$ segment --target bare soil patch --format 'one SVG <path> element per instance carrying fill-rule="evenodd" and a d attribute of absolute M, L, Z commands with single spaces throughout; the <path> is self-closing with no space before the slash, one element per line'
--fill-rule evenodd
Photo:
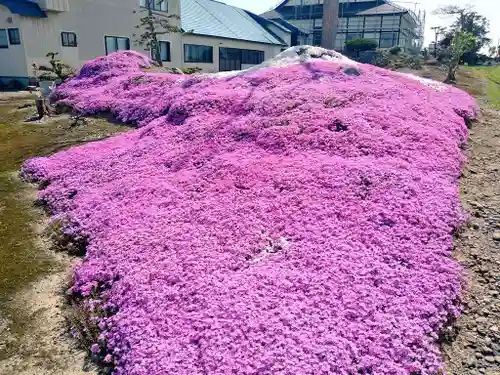
<path fill-rule="evenodd" d="M 24 122 L 35 111 L 33 94 L 24 92 L 10 93 L 0 93 L 0 181 L 0 374 L 39 375 L 67 375 L 88 374 L 92 367 L 84 361 L 86 353 L 78 348 L 75 341 L 70 336 L 65 317 L 65 306 L 64 293 L 75 258 L 55 253 L 42 233 L 48 219 L 43 211 L 35 206 L 36 188 L 21 181 L 18 176 L 19 167 L 28 158 L 50 154 L 62 149 L 81 143 L 101 139 L 122 131 L 127 131 L 126 127 L 110 123 L 104 119 L 89 119 L 75 126 L 70 120 L 68 115 L 49 118 L 30 123 Z"/>
<path fill-rule="evenodd" d="M 482 109 L 482 115 L 478 122 L 474 123 L 470 134 L 469 147 L 469 163 L 464 172 L 461 181 L 461 195 L 464 206 L 470 216 L 469 222 L 457 239 L 455 245 L 455 257 L 464 266 L 467 290 L 464 300 L 464 312 L 450 336 L 455 339 L 444 345 L 444 353 L 447 359 L 448 373 L 456 375 L 483 374 L 496 375 L 500 374 L 500 196 L 500 111 L 493 107 L 487 97 L 488 82 L 472 70 L 462 69 L 458 79 L 458 86 L 476 96 Z"/>

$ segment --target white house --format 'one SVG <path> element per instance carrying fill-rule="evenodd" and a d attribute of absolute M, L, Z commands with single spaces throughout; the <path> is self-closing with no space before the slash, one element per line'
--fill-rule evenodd
<path fill-rule="evenodd" d="M 119 50 L 132 49 L 148 54 L 135 40 L 134 34 L 140 32 L 135 28 L 143 14 L 145 0 L 0 0 L 0 78 L 4 81 L 16 79 L 26 84 L 32 74 L 32 63 L 45 64 L 47 52 L 58 52 L 61 60 L 73 67 L 77 68 L 90 59 Z M 155 5 L 157 16 L 176 15 L 180 18 L 170 18 L 170 23 L 180 27 L 184 32 L 167 34 L 161 37 L 161 53 L 165 66 L 179 68 L 198 67 L 207 72 L 239 69 L 256 64 L 275 55 L 291 44 L 291 31 L 279 24 L 265 19 L 244 10 L 211 0 L 166 0 L 160 5 Z"/>

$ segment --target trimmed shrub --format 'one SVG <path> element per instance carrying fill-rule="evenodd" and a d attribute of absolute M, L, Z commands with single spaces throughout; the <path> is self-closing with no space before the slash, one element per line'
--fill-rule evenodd
<path fill-rule="evenodd" d="M 389 49 L 389 53 L 392 55 L 397 55 L 395 56 L 399 55 L 399 54 L 402 50 L 402 48 L 400 46 L 397 46 L 393 47 Z"/>
<path fill-rule="evenodd" d="M 345 48 L 346 52 L 351 52 L 358 53 L 363 51 L 367 51 L 374 50 L 377 48 L 378 44 L 375 40 L 371 39 L 361 38 L 357 38 L 359 39 L 354 39 L 346 42 L 346 44 Z"/>

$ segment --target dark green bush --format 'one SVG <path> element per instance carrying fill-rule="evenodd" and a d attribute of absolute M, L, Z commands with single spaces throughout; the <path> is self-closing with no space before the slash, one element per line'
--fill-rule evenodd
<path fill-rule="evenodd" d="M 389 53 L 392 55 L 398 55 L 402 50 L 403 49 L 399 46 L 394 46 L 396 47 L 393 47 L 389 49 Z"/>
<path fill-rule="evenodd" d="M 376 40 L 363 38 L 357 38 L 359 39 L 354 39 L 346 42 L 345 48 L 347 52 L 354 52 L 358 53 L 364 51 L 368 51 L 377 49 L 378 44 Z"/>
<path fill-rule="evenodd" d="M 194 68 L 189 67 L 191 68 L 186 68 L 182 69 L 182 72 L 185 74 L 189 75 L 197 73 L 201 71 L 202 71 L 202 69 L 198 67 L 192 67 Z"/>

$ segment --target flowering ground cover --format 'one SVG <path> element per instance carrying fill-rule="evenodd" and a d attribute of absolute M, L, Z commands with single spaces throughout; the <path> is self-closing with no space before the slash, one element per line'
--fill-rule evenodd
<path fill-rule="evenodd" d="M 288 66 L 270 67 L 227 77 L 190 77 L 142 72 L 150 62 L 129 51 L 90 61 L 76 78 L 62 86 L 55 95 L 58 101 L 85 113 L 112 112 L 119 120 L 138 124 L 138 130 L 26 162 L 22 174 L 45 187 L 39 193 L 58 220 L 65 220 L 65 233 L 86 244 L 86 259 L 75 272 L 72 295 L 85 297 L 89 311 L 107 311 L 96 316 L 102 334 L 92 348 L 115 365 L 117 374 L 137 375 L 260 374 L 435 374 L 443 368 L 439 348 L 439 331 L 460 312 L 461 269 L 452 257 L 453 233 L 463 220 L 456 183 L 465 159 L 462 152 L 468 133 L 464 119 L 473 118 L 476 104 L 467 94 L 448 86 L 425 84 L 409 77 L 367 65 L 345 68 L 349 62 L 312 59 Z"/>

